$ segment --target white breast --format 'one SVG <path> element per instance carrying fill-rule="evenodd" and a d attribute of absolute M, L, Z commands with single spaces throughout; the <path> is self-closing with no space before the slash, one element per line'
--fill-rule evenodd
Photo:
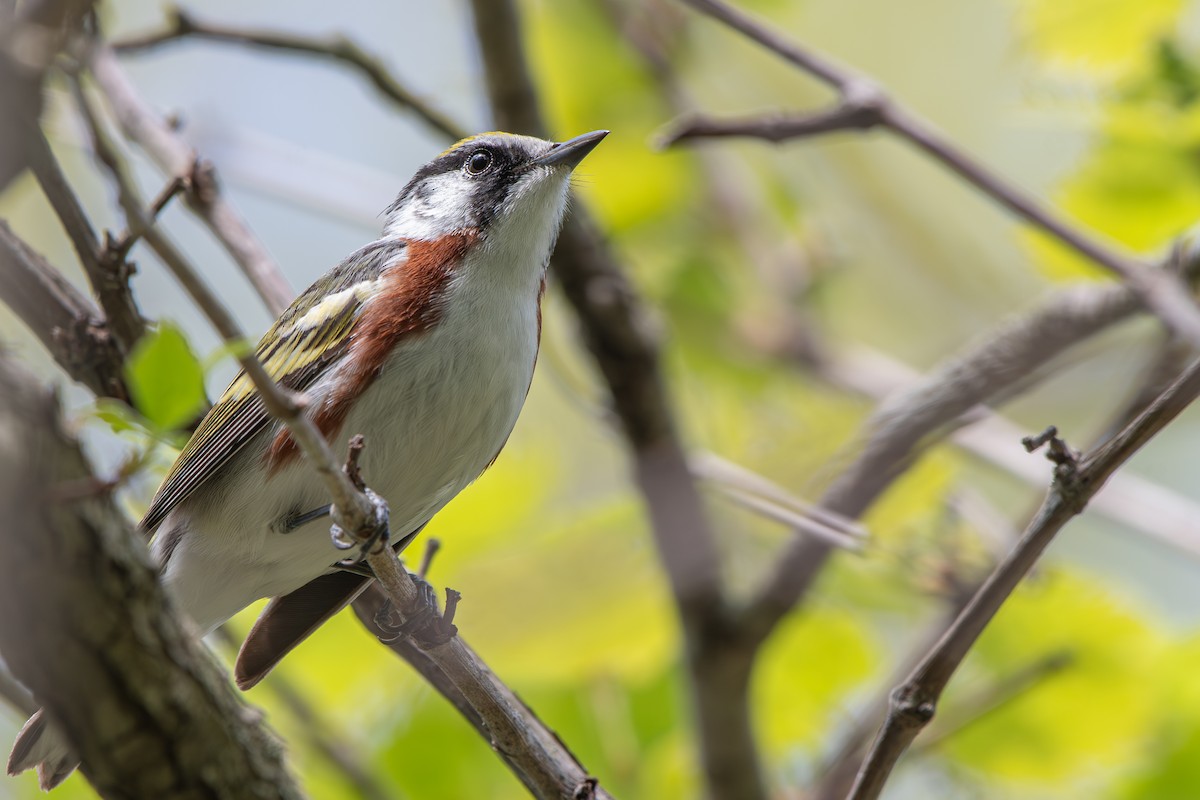
<path fill-rule="evenodd" d="M 463 273 L 454 277 L 443 318 L 432 330 L 397 348 L 381 375 L 351 411 L 344 431 L 348 436 L 361 429 L 368 438 L 363 460 L 365 478 L 389 501 L 395 534 L 406 533 L 423 523 L 482 472 L 502 448 L 514 426 L 529 387 L 538 348 L 537 286 L 513 292 L 491 280 L 480 280 L 475 271 L 495 265 L 468 262 Z M 497 292 L 507 296 L 500 302 Z"/>
<path fill-rule="evenodd" d="M 398 538 L 421 526 L 485 469 L 504 445 L 515 424 L 530 383 L 538 348 L 538 295 L 543 265 L 497 263 L 499 253 L 480 248 L 472 252 L 452 277 L 441 318 L 432 329 L 399 344 L 380 375 L 353 406 L 333 450 L 342 454 L 351 435 L 362 432 L 367 444 L 361 461 L 365 481 L 389 503 L 392 533 Z M 201 503 L 183 503 L 167 519 L 162 527 L 187 526 L 168 562 L 163 578 L 200 629 L 209 630 L 256 599 L 288 593 L 327 571 L 330 565 L 345 555 L 330 544 L 328 519 L 317 520 L 285 535 L 278 530 L 281 518 L 329 503 L 324 486 L 307 463 L 295 463 L 264 483 L 251 468 L 263 445 L 253 441 Z"/>

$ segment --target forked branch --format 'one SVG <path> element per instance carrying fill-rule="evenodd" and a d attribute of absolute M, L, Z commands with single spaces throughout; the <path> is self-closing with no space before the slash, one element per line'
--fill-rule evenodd
<path fill-rule="evenodd" d="M 190 38 L 230 44 L 278 52 L 288 52 L 333 60 L 358 71 L 388 100 L 410 111 L 435 131 L 452 140 L 460 139 L 468 135 L 450 119 L 406 86 L 388 70 L 381 60 L 365 51 L 360 45 L 343 36 L 320 38 L 271 30 L 221 24 L 198 20 L 191 12 L 179 7 L 167 9 L 167 25 L 163 30 L 136 37 L 127 38 L 112 45 L 118 53 L 129 54 L 149 51 Z"/>
<path fill-rule="evenodd" d="M 1137 292 L 1145 304 L 1170 329 L 1200 348 L 1200 311 L 1174 275 L 1147 269 L 1145 265 L 1119 252 L 1093 234 L 1074 225 L 965 152 L 938 129 L 888 95 L 881 86 L 864 75 L 799 44 L 723 0 L 684 0 L 688 5 L 739 32 L 837 91 L 841 99 L 835 107 L 815 115 L 764 118 L 757 125 L 748 119 L 728 122 L 698 118 L 674 126 L 661 140 L 664 146 L 705 135 L 732 135 L 738 132 L 774 141 L 850 129 L 883 128 L 909 142 L 1024 221 L 1045 232 L 1069 248 L 1120 277 Z"/>
<path fill-rule="evenodd" d="M 1054 482 L 1042 507 L 1011 552 L 998 565 L 933 648 L 903 683 L 893 691 L 887 716 L 856 779 L 848 800 L 871 800 L 878 797 L 894 766 L 920 731 L 931 721 L 943 690 L 988 623 L 1031 568 L 1058 531 L 1085 508 L 1089 500 L 1122 464 L 1193 402 L 1200 393 L 1200 361 L 1195 362 L 1121 433 L 1080 459 L 1051 432 L 1029 441 L 1030 448 L 1048 443 L 1056 465 Z"/>

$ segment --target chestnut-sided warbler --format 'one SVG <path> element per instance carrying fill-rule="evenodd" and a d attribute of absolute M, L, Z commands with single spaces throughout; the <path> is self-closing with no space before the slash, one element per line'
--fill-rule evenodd
<path fill-rule="evenodd" d="M 360 464 L 373 489 L 389 504 L 391 527 L 403 547 L 441 508 L 492 464 L 510 435 L 527 394 L 538 352 L 546 266 L 564 214 L 571 171 L 608 133 L 597 131 L 560 143 L 503 133 L 485 133 L 459 142 L 420 169 L 388 209 L 383 234 L 322 276 L 286 310 L 260 341 L 256 353 L 273 379 L 308 396 L 307 413 L 333 443 L 362 432 L 368 441 Z M 240 374 L 206 415 L 162 483 L 143 520 L 166 588 L 203 635 L 259 598 L 273 597 L 242 646 L 234 674 L 242 689 L 254 685 L 294 646 L 366 588 L 371 577 L 339 563 L 345 556 L 331 541 L 326 488 L 284 429 L 269 416 L 249 379 Z M 40 711 L 20 732 L 7 768 L 11 775 L 37 765 L 43 789 L 53 788 L 73 770 L 78 761 Z"/>

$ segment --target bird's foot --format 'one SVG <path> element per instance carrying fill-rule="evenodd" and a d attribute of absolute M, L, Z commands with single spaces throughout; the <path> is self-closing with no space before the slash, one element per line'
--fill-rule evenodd
<path fill-rule="evenodd" d="M 375 617 L 375 622 L 384 635 L 379 637 L 382 642 L 390 644 L 405 636 L 424 647 L 435 647 L 446 643 L 457 635 L 457 627 L 452 623 L 461 594 L 453 589 L 446 589 L 446 604 L 444 612 L 439 612 L 436 593 L 432 585 L 418 577 L 412 576 L 418 588 L 418 601 L 416 609 L 405 618 L 400 618 L 390 600 L 386 601 Z"/>
<path fill-rule="evenodd" d="M 357 557 L 340 562 L 339 566 L 349 566 L 366 559 L 368 555 L 374 554 L 387 544 L 389 537 L 389 508 L 384 499 L 368 488 L 363 491 L 374 507 L 374 519 L 371 532 L 364 540 L 350 535 L 337 524 L 332 525 L 330 533 L 333 544 L 338 550 L 348 550 L 358 547 L 359 551 Z"/>

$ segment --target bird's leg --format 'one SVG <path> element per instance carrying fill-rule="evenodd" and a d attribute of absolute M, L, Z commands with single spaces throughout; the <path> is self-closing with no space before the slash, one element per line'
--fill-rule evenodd
<path fill-rule="evenodd" d="M 385 643 L 392 643 L 403 637 L 412 638 L 417 644 L 428 647 L 444 644 L 457 635 L 457 627 L 452 623 L 461 594 L 453 589 L 446 589 L 446 607 L 444 612 L 439 613 L 436 592 L 430 584 L 417 576 L 413 576 L 418 588 L 418 599 L 417 608 L 407 618 L 397 621 L 394 607 L 390 600 L 386 600 L 375 616 L 375 622 L 386 635 L 378 637 Z"/>
<path fill-rule="evenodd" d="M 280 527 L 280 532 L 284 534 L 288 534 L 293 532 L 308 523 L 325 517 L 329 515 L 331 511 L 331 505 L 328 504 L 303 513 L 291 515 L 285 518 Z"/>

